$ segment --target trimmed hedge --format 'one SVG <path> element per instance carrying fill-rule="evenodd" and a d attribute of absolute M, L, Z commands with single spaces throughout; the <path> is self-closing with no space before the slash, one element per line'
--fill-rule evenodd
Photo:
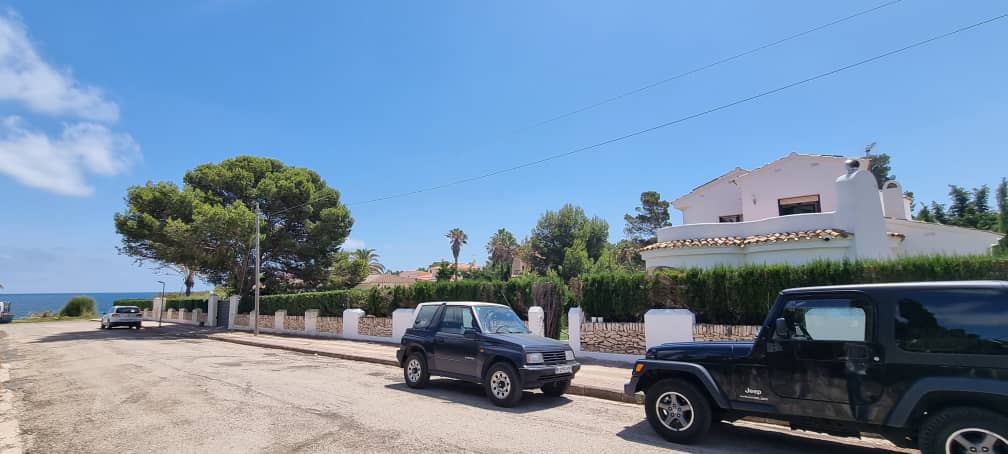
<path fill-rule="evenodd" d="M 581 305 L 588 315 L 602 317 L 610 321 L 642 321 L 644 312 L 652 308 L 687 308 L 695 313 L 698 322 L 729 324 L 761 324 L 780 291 L 789 288 L 810 286 L 867 283 L 954 280 L 1008 280 L 1008 257 L 977 256 L 961 257 L 934 256 L 909 258 L 886 261 L 822 261 L 801 265 L 754 265 L 738 267 L 719 266 L 709 269 L 663 270 L 652 273 L 616 273 L 584 276 L 580 281 Z"/>
<path fill-rule="evenodd" d="M 204 313 L 207 313 L 208 309 L 208 300 L 205 298 L 176 298 L 174 299 L 169 299 L 165 306 L 165 310 L 172 309 L 178 310 L 181 309 L 185 309 L 190 312 L 198 308 Z"/>
<path fill-rule="evenodd" d="M 121 299 L 113 301 L 113 306 L 136 306 L 143 310 L 153 310 L 153 302 L 151 298 L 131 298 L 129 299 Z"/>

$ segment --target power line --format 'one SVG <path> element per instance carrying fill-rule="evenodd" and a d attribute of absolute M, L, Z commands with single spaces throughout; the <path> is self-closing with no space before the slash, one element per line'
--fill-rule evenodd
<path fill-rule="evenodd" d="M 545 125 L 625 98 L 673 81 L 729 62 L 784 43 L 815 32 L 901 2 L 903 0 L 893 0 L 868 9 L 863 10 L 821 25 L 733 55 L 674 75 L 666 78 L 619 94 L 611 97 L 555 116 L 512 131 L 511 135 L 537 128 Z"/>
<path fill-rule="evenodd" d="M 554 154 L 532 161 L 470 177 L 455 180 L 442 184 L 410 191 L 347 204 L 347 206 L 362 205 L 429 192 L 483 179 L 533 166 L 594 149 L 671 126 L 755 100 L 792 88 L 805 84 L 894 55 L 994 22 L 1008 17 L 1006 13 L 938 35 L 850 64 L 800 80 L 744 98 L 653 126 L 589 145 L 563 152 Z M 321 200 L 320 198 L 276 212 L 281 213 Z"/>

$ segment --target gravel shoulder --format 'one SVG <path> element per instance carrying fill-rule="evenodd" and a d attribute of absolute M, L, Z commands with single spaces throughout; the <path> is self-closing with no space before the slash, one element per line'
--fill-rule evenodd
<path fill-rule="evenodd" d="M 880 440 L 855 440 L 792 432 L 750 423 L 718 424 L 703 446 L 671 445 L 655 435 L 643 419 L 642 407 L 578 396 L 552 398 L 530 391 L 517 409 L 500 409 L 488 403 L 480 387 L 451 380 L 434 380 L 428 389 L 416 391 L 404 386 L 399 368 L 189 337 L 179 328 L 160 328 L 99 330 L 93 321 L 7 325 L 0 327 L 0 361 L 11 366 L 8 386 L 15 396 L 14 413 L 18 416 L 25 453 L 171 452 L 175 453 L 230 452 L 297 453 L 306 452 L 468 452 L 481 453 L 546 452 L 601 453 L 748 452 L 873 454 L 901 451 Z"/>

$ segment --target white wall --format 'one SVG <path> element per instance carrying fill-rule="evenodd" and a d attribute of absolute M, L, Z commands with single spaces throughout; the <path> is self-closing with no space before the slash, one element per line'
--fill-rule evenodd
<path fill-rule="evenodd" d="M 786 157 L 737 178 L 741 196 L 744 218 L 748 220 L 756 220 L 779 216 L 778 199 L 783 198 L 819 194 L 822 212 L 835 211 L 837 206 L 835 181 L 837 177 L 846 174 L 845 162 L 847 158 L 800 155 L 793 153 Z"/>
<path fill-rule="evenodd" d="M 748 221 L 737 223 L 691 224 L 666 227 L 659 229 L 657 233 L 659 242 L 687 239 L 714 238 L 719 237 L 744 237 L 761 234 L 805 231 L 832 228 L 837 228 L 837 223 L 834 213 L 813 213 L 788 216 L 780 216 L 759 220 Z"/>
<path fill-rule="evenodd" d="M 742 204 L 738 187 L 730 178 L 715 182 L 704 188 L 684 202 L 690 205 L 681 208 L 684 224 L 705 223 L 718 223 L 720 216 L 742 214 Z"/>
<path fill-rule="evenodd" d="M 784 264 L 799 265 L 822 259 L 831 260 L 842 260 L 846 258 L 853 258 L 853 248 L 854 239 L 808 240 L 759 244 L 745 247 L 701 248 L 689 248 L 675 249 L 667 248 L 641 252 L 649 270 L 659 267 L 686 268 L 691 267 L 710 268 L 717 265 L 740 266 L 750 264 Z"/>
<path fill-rule="evenodd" d="M 891 219 L 886 219 L 885 223 L 888 231 L 901 233 L 907 236 L 896 251 L 901 256 L 938 255 L 981 255 L 990 253 L 990 247 L 998 242 L 1003 235 L 992 232 L 914 221 Z"/>

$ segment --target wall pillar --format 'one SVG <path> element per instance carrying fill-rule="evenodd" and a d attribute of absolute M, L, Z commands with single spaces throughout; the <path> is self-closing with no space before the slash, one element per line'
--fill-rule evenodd
<path fill-rule="evenodd" d="M 209 295 L 207 304 L 208 302 L 207 318 L 206 325 L 212 327 L 216 326 L 217 322 L 217 311 L 219 299 L 218 295 Z"/>
<path fill-rule="evenodd" d="M 152 318 L 155 320 L 160 320 L 163 318 L 164 304 L 163 299 L 159 297 L 154 297 L 152 304 Z"/>
<path fill-rule="evenodd" d="M 308 334 L 312 334 L 317 332 L 317 324 L 319 313 L 319 309 L 310 309 L 305 311 L 304 318 L 304 322 L 305 332 Z"/>
<path fill-rule="evenodd" d="M 359 322 L 361 318 L 365 316 L 365 312 L 361 309 L 346 309 L 343 313 L 343 337 L 350 339 L 359 338 Z"/>
<path fill-rule="evenodd" d="M 544 312 L 541 306 L 531 306 L 528 311 L 528 327 L 532 334 L 539 336 L 544 336 Z"/>
<path fill-rule="evenodd" d="M 200 320 L 199 320 L 202 314 L 202 310 L 198 308 L 197 308 L 193 310 L 193 316 L 192 318 L 193 324 L 198 326 L 200 324 Z"/>
<path fill-rule="evenodd" d="M 274 324 L 273 328 L 277 330 L 285 330 L 285 325 L 287 310 L 282 309 L 275 311 L 274 316 Z"/>
<path fill-rule="evenodd" d="M 238 310 L 238 306 L 240 303 L 241 297 L 237 295 L 233 295 L 229 297 L 229 312 L 228 329 L 235 330 L 235 323 L 237 316 Z"/>
<path fill-rule="evenodd" d="M 883 259 L 890 258 L 892 254 L 890 249 L 886 226 L 876 180 L 873 174 L 864 169 L 858 170 L 850 169 L 849 173 L 836 179 L 837 208 L 835 217 L 839 227 L 853 234 L 854 254 L 856 259 Z"/>
<path fill-rule="evenodd" d="M 568 342 L 575 353 L 578 354 L 581 352 L 581 324 L 584 319 L 583 310 L 579 307 L 573 307 L 569 309 L 568 316 Z"/>
<path fill-rule="evenodd" d="M 184 308 L 180 308 L 177 313 L 177 317 L 180 323 L 187 323 L 186 319 L 185 321 L 185 316 L 187 312 L 188 311 Z"/>
<path fill-rule="evenodd" d="M 400 308 L 393 311 L 392 316 L 392 338 L 394 342 L 399 343 L 406 330 L 413 326 L 415 315 L 415 309 L 409 308 Z"/>
<path fill-rule="evenodd" d="M 693 342 L 693 328 L 695 320 L 694 314 L 686 309 L 651 309 L 644 314 L 645 335 L 645 348 L 649 348 L 669 342 Z"/>
<path fill-rule="evenodd" d="M 166 319 L 171 320 L 175 319 L 174 318 L 175 310 L 170 308 L 166 310 Z"/>

